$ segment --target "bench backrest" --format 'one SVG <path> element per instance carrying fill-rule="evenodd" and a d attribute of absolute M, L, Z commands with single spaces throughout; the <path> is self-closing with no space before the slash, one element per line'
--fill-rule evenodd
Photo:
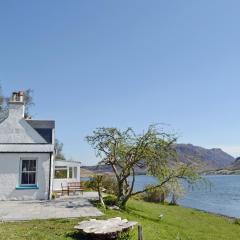
<path fill-rule="evenodd" d="M 69 182 L 68 185 L 68 187 L 81 187 L 81 186 L 80 182 Z"/>

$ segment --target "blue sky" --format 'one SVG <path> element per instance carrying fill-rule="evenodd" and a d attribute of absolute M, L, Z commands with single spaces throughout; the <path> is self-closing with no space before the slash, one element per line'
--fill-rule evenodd
<path fill-rule="evenodd" d="M 240 155 L 240 112 L 239 108 L 240 76 L 240 2 L 228 0 L 174 1 L 135 0 L 109 1 L 100 0 L 86 1 L 73 0 L 69 1 L 10 1 L 0 1 L 0 80 L 6 95 L 10 95 L 11 91 L 29 88 L 34 89 L 34 97 L 36 105 L 32 110 L 35 118 L 56 120 L 57 137 L 64 143 L 66 155 L 87 164 L 94 164 L 96 160 L 93 151 L 84 140 L 85 136 L 91 133 L 96 127 L 113 126 L 124 128 L 130 126 L 140 132 L 150 124 L 163 122 L 179 134 L 179 142 L 190 143 L 206 147 L 220 147 L 235 156 Z"/>

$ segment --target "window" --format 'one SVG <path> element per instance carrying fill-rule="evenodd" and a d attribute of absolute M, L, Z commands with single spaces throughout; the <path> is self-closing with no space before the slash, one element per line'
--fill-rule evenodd
<path fill-rule="evenodd" d="M 21 163 L 21 185 L 35 185 L 36 183 L 36 160 L 22 160 Z"/>
<path fill-rule="evenodd" d="M 69 167 L 69 177 L 70 179 L 73 178 L 73 168 L 71 167 Z"/>
<path fill-rule="evenodd" d="M 55 166 L 55 178 L 58 179 L 66 179 L 67 177 L 67 167 L 63 166 Z"/>
<path fill-rule="evenodd" d="M 55 166 L 55 179 L 73 179 L 77 178 L 77 167 L 60 166 Z"/>
<path fill-rule="evenodd" d="M 77 167 L 74 167 L 74 178 L 77 178 Z"/>

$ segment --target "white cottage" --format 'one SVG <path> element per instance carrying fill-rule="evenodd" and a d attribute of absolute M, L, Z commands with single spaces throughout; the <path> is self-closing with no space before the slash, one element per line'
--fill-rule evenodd
<path fill-rule="evenodd" d="M 55 121 L 30 120 L 24 119 L 24 99 L 23 92 L 14 92 L 9 103 L 9 107 L 8 112 L 1 116 L 0 123 L 0 200 L 21 200 L 44 199 L 50 199 L 53 185 L 53 169 L 55 153 L 54 146 Z"/>

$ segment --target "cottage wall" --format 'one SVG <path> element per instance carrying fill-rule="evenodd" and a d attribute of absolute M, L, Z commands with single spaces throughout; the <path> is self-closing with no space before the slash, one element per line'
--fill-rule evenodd
<path fill-rule="evenodd" d="M 44 199 L 48 199 L 49 189 L 49 179 L 50 171 L 49 173 L 50 165 L 50 157 L 51 157 L 49 153 L 0 153 L 0 200 L 31 200 L 36 199 L 40 200 Z M 20 164 L 21 159 L 37 159 L 37 185 L 38 189 L 19 189 L 20 183 L 20 168 L 21 162 Z"/>

